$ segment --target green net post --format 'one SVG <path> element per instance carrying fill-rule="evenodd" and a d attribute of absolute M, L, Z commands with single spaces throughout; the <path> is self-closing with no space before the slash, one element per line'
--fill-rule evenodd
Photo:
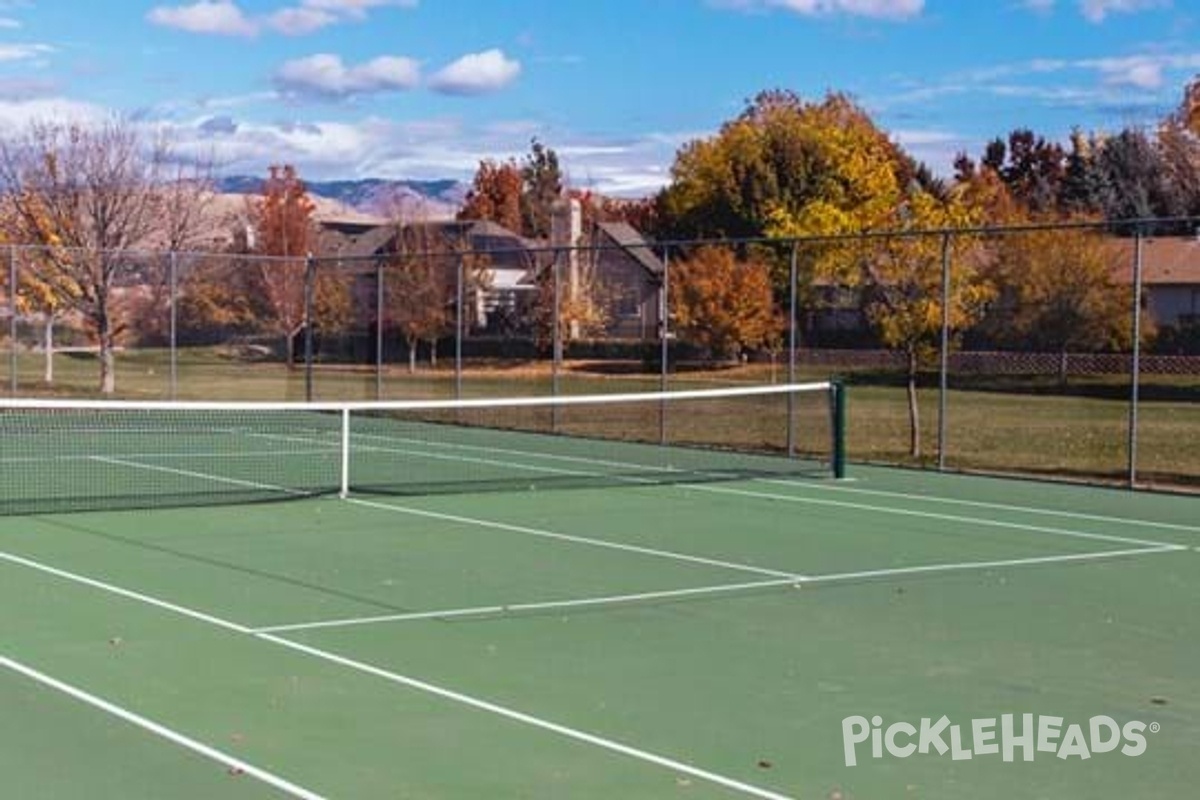
<path fill-rule="evenodd" d="M 832 466 L 835 479 L 844 479 L 846 475 L 846 391 L 845 384 L 840 380 L 833 380 L 831 384 L 830 395 L 832 423 Z"/>

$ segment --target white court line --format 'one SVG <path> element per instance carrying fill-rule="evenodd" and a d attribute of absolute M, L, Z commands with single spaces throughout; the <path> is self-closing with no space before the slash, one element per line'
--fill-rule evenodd
<path fill-rule="evenodd" d="M 690 764 L 626 745 L 620 742 L 563 725 L 485 700 L 317 648 L 302 644 L 268 633 L 253 634 L 250 628 L 150 596 L 0 551 L 1 559 L 116 595 L 180 614 L 192 619 L 211 623 L 227 630 L 253 635 L 257 638 L 306 655 L 462 705 L 660 767 L 765 800 L 795 800 L 788 796 L 697 767 Z"/>
<path fill-rule="evenodd" d="M 698 484 L 681 487 L 690 490 L 759 498 L 783 502 L 851 509 L 880 514 L 901 516 L 952 522 L 987 527 L 1015 530 L 1059 536 L 1139 546 L 1148 548 L 1173 547 L 1171 543 L 1138 538 L 1095 533 L 1061 528 L 972 517 L 835 500 L 737 489 Z"/>
<path fill-rule="evenodd" d="M 122 720 L 170 742 L 253 778 L 299 800 L 324 800 L 323 796 L 284 779 L 272 773 L 196 740 L 72 685 L 66 683 L 10 658 L 0 655 L 0 666 Z"/>
<path fill-rule="evenodd" d="M 754 566 L 740 563 L 702 557 L 670 551 L 577 536 L 541 529 L 476 518 L 424 510 L 401 505 L 372 501 L 349 497 L 343 501 L 351 504 L 390 512 L 499 530 L 550 539 L 686 562 L 791 580 L 802 580 L 805 576 L 795 573 Z"/>
<path fill-rule="evenodd" d="M 1150 547 L 1164 546 L 1170 543 L 1122 536 L 1075 531 L 1066 529 L 936 513 L 851 502 L 818 499 L 685 482 L 672 487 L 686 491 L 698 491 L 773 500 L 866 510 L 877 513 L 888 513 L 997 527 Z M 521 450 L 455 443 L 427 442 L 387 436 L 356 434 L 357 437 L 424 444 L 435 447 L 480 451 L 533 458 L 671 474 L 696 474 L 686 470 L 559 454 L 547 454 Z M 991 504 L 898 493 L 877 493 L 902 499 L 940 501 L 987 508 L 1097 521 L 1200 532 L 1199 528 L 1128 519 L 1076 514 L 1000 504 Z M 610 478 L 620 482 L 655 483 L 647 479 L 639 479 L 629 476 L 615 476 L 592 472 L 560 472 Z M 779 479 L 751 478 L 755 481 L 808 488 L 808 483 Z M 811 486 L 831 490 L 871 492 L 841 485 L 816 484 Z M 494 462 L 502 466 L 519 466 L 526 469 L 541 469 L 535 465 L 518 465 L 505 462 Z M 548 473 L 553 474 L 561 470 L 545 467 Z M 431 454 L 430 458 L 445 458 Z"/>
<path fill-rule="evenodd" d="M 256 489 L 278 492 L 299 497 L 313 497 L 313 493 L 275 485 L 216 475 L 188 470 L 124 460 L 120 458 L 101 456 L 90 456 L 89 460 L 120 466 L 188 477 Z"/>
<path fill-rule="evenodd" d="M 721 594 L 784 586 L 800 588 L 806 585 L 935 573 L 978 571 L 1014 567 L 1091 561 L 1189 550 L 1183 545 L 1170 545 L 1165 547 L 1131 549 L 971 562 L 961 562 L 810 575 L 797 580 L 778 580 L 597 597 L 568 600 L 484 606 L 327 620 L 256 628 L 252 633 L 278 633 L 294 631 L 351 627 L 387 623 L 513 614 L 525 612 L 621 605 L 641 601 L 682 599 L 692 597 L 706 598 Z"/>
<path fill-rule="evenodd" d="M 582 537 L 550 531 L 473 518 L 445 514 L 347 497 L 344 502 L 387 511 L 501 530 L 603 548 L 680 561 L 791 580 L 797 580 L 804 577 L 794 573 L 663 550 Z M 302 497 L 310 497 L 310 493 L 278 486 L 161 466 L 145 464 L 113 458 L 96 456 L 94 460 L 126 467 L 156 471 L 260 489 L 281 492 Z"/>
<path fill-rule="evenodd" d="M 1161 547 L 1142 548 L 1108 551 L 987 561 L 924 565 L 813 575 L 804 580 L 804 585 L 876 578 L 896 577 L 917 574 L 979 570 L 1059 563 L 1080 562 L 1174 552 L 1188 549 L 1180 545 L 1165 545 Z"/>
<path fill-rule="evenodd" d="M 1059 510 L 938 496 L 870 489 L 825 483 L 800 481 L 781 478 L 767 478 L 757 477 L 753 481 L 823 491 L 845 492 L 898 499 L 919 501 L 1057 517 L 1107 523 L 1113 523 L 1194 533 L 1200 533 L 1200 526 L 1196 526 L 1139 519 Z"/>
<path fill-rule="evenodd" d="M 256 628 L 253 633 L 278 633 L 292 631 L 350 627 L 374 624 L 432 619 L 445 619 L 550 610 L 565 610 L 601 606 L 618 605 L 657 600 L 702 597 L 774 587 L 787 586 L 798 587 L 806 581 L 799 579 L 781 579 L 776 580 L 709 586 L 553 601 L 519 603 L 349 618 L 271 626 Z"/>

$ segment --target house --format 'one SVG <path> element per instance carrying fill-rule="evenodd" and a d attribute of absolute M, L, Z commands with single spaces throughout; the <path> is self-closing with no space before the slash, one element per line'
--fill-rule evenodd
<path fill-rule="evenodd" d="M 1142 251 L 1142 281 L 1145 306 L 1158 326 L 1181 327 L 1200 324 L 1200 237 L 1163 237 L 1144 239 Z M 1133 269 L 1132 245 L 1128 245 L 1123 262 L 1116 269 L 1117 280 L 1126 285 L 1133 285 Z"/>
<path fill-rule="evenodd" d="M 662 313 L 662 294 L 665 265 L 640 232 L 626 222 L 598 222 L 593 227 L 590 238 L 592 247 L 587 253 L 594 261 L 594 267 L 603 284 L 608 287 L 609 306 L 607 316 L 606 334 L 616 338 L 650 340 L 658 338 Z"/>
<path fill-rule="evenodd" d="M 653 340 L 659 338 L 662 313 L 665 265 L 646 238 L 628 223 L 596 221 L 584 227 L 581 205 L 575 198 L 558 203 L 553 213 L 551 243 L 560 263 L 565 261 L 564 294 L 570 304 L 585 299 L 592 319 L 591 331 L 582 331 L 578 323 L 571 322 L 570 338 L 608 338 L 641 341 Z"/>
<path fill-rule="evenodd" d="M 374 304 L 374 264 L 402 253 L 427 255 L 435 266 L 442 265 L 449 286 L 453 284 L 457 260 L 462 257 L 473 273 L 465 288 L 471 328 L 486 333 L 502 334 L 531 329 L 533 313 L 548 270 L 555 264 L 565 265 L 563 297 L 576 299 L 584 293 L 600 309 L 601 327 L 589 335 L 646 341 L 658 337 L 663 265 L 645 238 L 628 224 L 617 222 L 596 223 L 583 232 L 578 201 L 568 201 L 556 215 L 556 227 L 550 243 L 526 238 L 496 223 L 487 220 L 422 222 L 400 226 L 334 219 L 319 221 L 314 255 L 319 265 L 336 264 L 339 268 L 359 272 L 356 291 L 359 303 Z"/>

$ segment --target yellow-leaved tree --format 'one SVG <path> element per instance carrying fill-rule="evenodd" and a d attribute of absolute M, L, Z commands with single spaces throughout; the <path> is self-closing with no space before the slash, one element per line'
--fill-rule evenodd
<path fill-rule="evenodd" d="M 130 257 L 132 251 L 154 246 L 157 240 L 168 236 L 172 243 L 184 242 L 199 224 L 198 215 L 176 213 L 199 201 L 203 184 L 198 175 L 184 175 L 170 167 L 174 160 L 167 140 L 146 141 L 139 128 L 129 121 L 115 118 L 96 124 L 41 122 L 31 124 L 22 134 L 0 139 L 0 182 L 7 188 L 9 239 L 38 246 L 37 262 L 24 272 L 30 275 L 25 303 L 43 313 L 76 315 L 96 341 L 99 369 L 99 392 L 108 395 L 115 391 L 115 363 L 117 339 L 125 325 L 120 302 L 122 292 L 140 279 Z M 178 221 L 180 230 L 164 231 Z"/>

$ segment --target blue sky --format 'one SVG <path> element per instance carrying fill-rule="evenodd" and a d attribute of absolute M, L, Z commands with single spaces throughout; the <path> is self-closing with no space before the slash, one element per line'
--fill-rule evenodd
<path fill-rule="evenodd" d="M 646 194 L 666 182 L 677 147 L 690 139 L 711 135 L 761 89 L 786 88 L 815 99 L 830 89 L 850 93 L 908 150 L 945 174 L 957 150 L 978 154 L 985 141 L 1022 125 L 1064 141 L 1072 126 L 1101 131 L 1151 123 L 1178 105 L 1183 85 L 1200 71 L 1200 3 L 1190 0 L 384 0 L 167 0 L 163 2 L 35 0 L 0 0 L 0 132 L 18 129 L 32 119 L 92 119 L 118 112 L 169 134 L 180 151 L 214 159 L 223 173 L 262 174 L 271 162 L 293 162 L 307 178 L 469 178 L 480 159 L 522 156 L 534 135 L 558 152 L 573 185 L 624 195 Z"/>

